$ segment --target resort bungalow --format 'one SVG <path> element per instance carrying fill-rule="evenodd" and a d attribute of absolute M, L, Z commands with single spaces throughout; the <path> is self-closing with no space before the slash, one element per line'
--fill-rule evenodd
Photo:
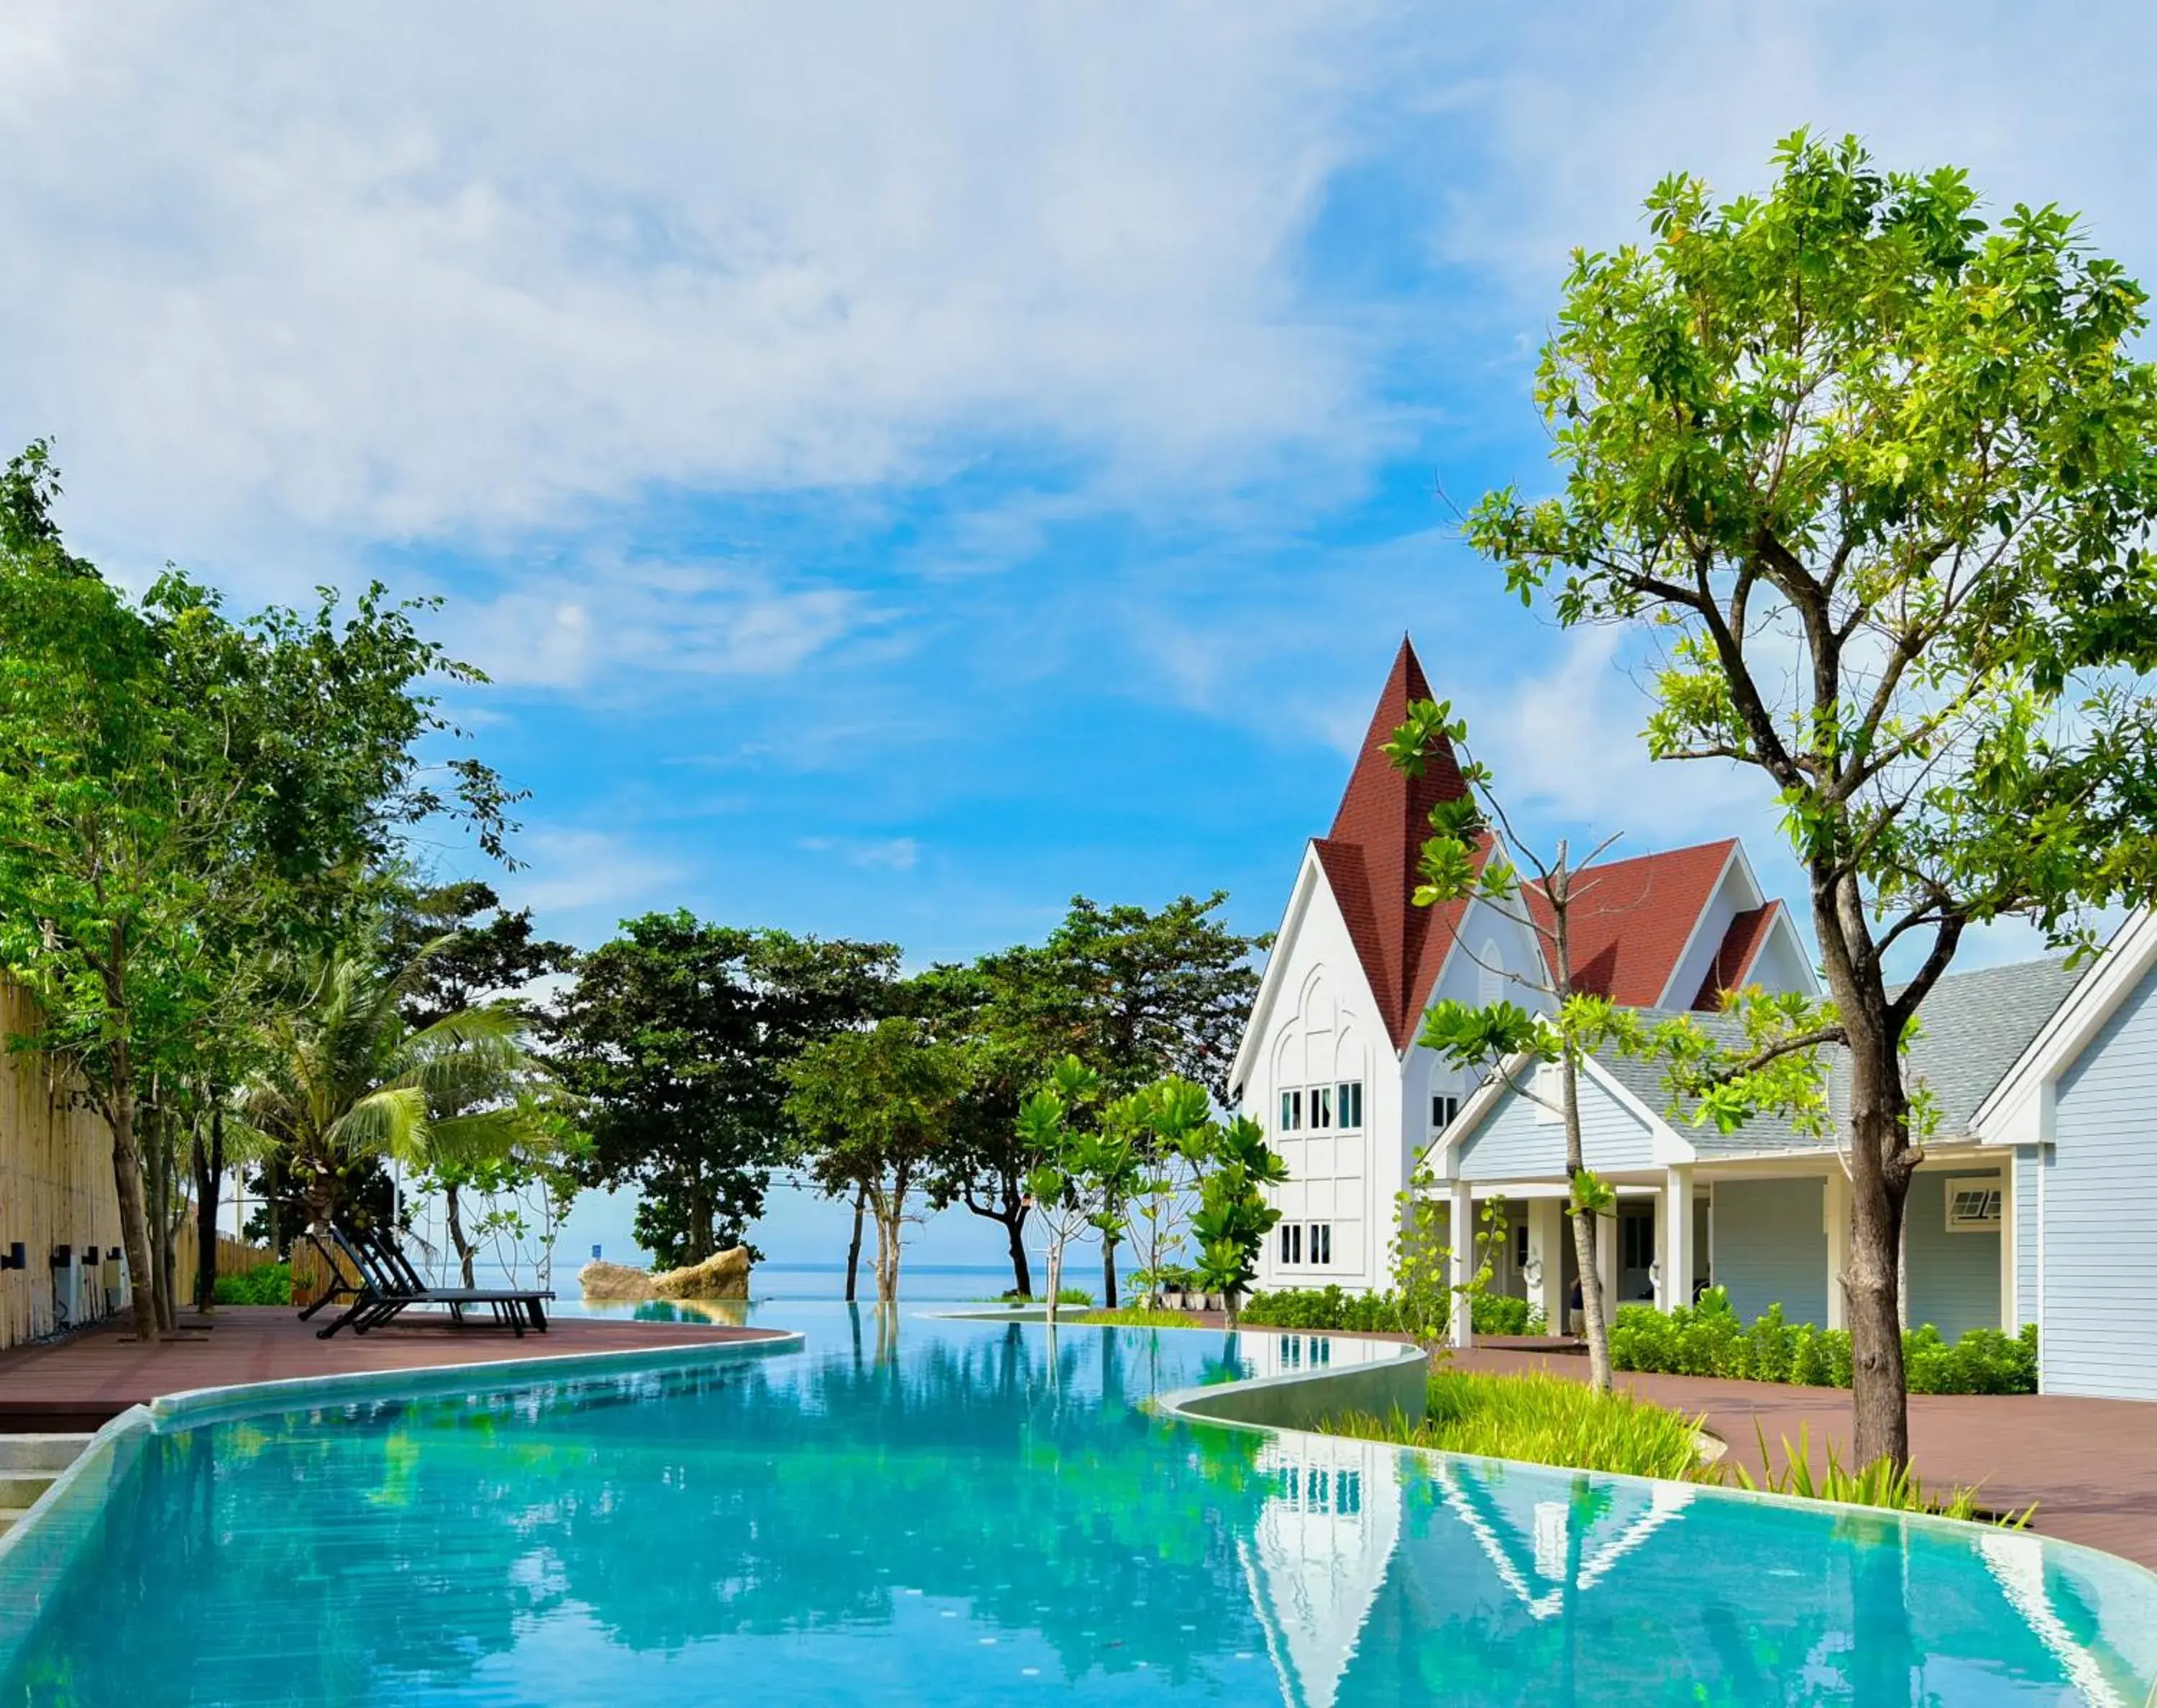
<path fill-rule="evenodd" d="M 1377 748 L 1430 689 L 1411 646 L 1402 643 L 1330 833 L 1309 843 L 1232 1072 L 1233 1098 L 1265 1125 L 1290 1175 L 1276 1196 L 1284 1217 L 1260 1266 L 1259 1287 L 1390 1288 L 1398 1201 L 1420 1159 L 1458 1117 L 1476 1083 L 1416 1042 L 1423 1013 L 1436 1001 L 1536 1002 L 1532 986 L 1547 982 L 1539 939 L 1516 918 L 1480 902 L 1443 910 L 1413 906 L 1418 855 L 1433 805 L 1464 791 L 1449 755 L 1412 779 L 1395 770 Z M 1740 844 L 1735 839 L 1603 863 L 1571 913 L 1577 984 L 1631 1006 L 1714 1009 L 1726 990 L 1751 985 L 1816 993 L 1810 957 L 1784 906 L 1763 894 Z"/>
<path fill-rule="evenodd" d="M 1531 1065 L 1470 1086 L 1414 1040 L 1423 1012 L 1436 1000 L 1524 1000 L 1505 972 L 1544 980 L 1533 936 L 1480 903 L 1449 919 L 1410 904 L 1414 854 L 1430 804 L 1461 785 L 1443 764 L 1411 784 L 1375 753 L 1410 700 L 1429 692 L 1412 651 L 1404 645 L 1331 836 L 1310 845 L 1238 1059 L 1238 1094 L 1290 1165 L 1280 1224 L 1258 1280 L 1261 1287 L 1389 1288 L 1397 1200 L 1420 1163 L 1436 1177 L 1450 1227 L 1467 1228 L 1490 1199 L 1506 1204 L 1492 1284 L 1563 1326 L 1576 1270 L 1565 1218 L 1564 1131 Z M 2146 1194 L 2157 1105 L 2157 918 L 2134 918 L 2087 969 L 2052 959 L 1948 975 L 1924 1003 L 1908 1073 L 1930 1091 L 1938 1119 L 1909 1198 L 1902 1263 L 1907 1319 L 1954 1338 L 1970 1328 L 2037 1325 L 2042 1390 L 2157 1400 L 2157 1364 L 2143 1353 L 2139 1305 L 2157 1294 L 2157 1246 L 2134 1211 Z M 1835 1144 L 1766 1115 L 1727 1135 L 1675 1107 L 1660 1066 L 1613 1055 L 1587 1063 L 1581 1091 L 1585 1161 L 1616 1186 L 1619 1207 L 1597 1243 L 1606 1297 L 1670 1308 L 1718 1284 L 1747 1320 L 1779 1304 L 1789 1320 L 1840 1327 L 1849 1215 L 1847 1176 Z M 1712 1011 L 1729 988 L 1818 989 L 1788 910 L 1762 893 L 1733 841 L 1610 863 L 1575 917 L 1580 984 L 1644 1011 Z M 1840 1065 L 1827 1059 L 1830 1108 L 1840 1111 Z M 1454 1241 L 1460 1279 L 1468 1271 L 1467 1241 Z"/>

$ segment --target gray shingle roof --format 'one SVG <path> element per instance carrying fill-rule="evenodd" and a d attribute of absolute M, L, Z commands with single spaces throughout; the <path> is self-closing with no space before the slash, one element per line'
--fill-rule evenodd
<path fill-rule="evenodd" d="M 1922 1030 L 1907 1057 L 1907 1081 L 1928 1085 L 1939 1108 L 1938 1139 L 1966 1137 L 1970 1119 L 2077 985 L 2084 969 L 2069 970 L 2063 959 L 2052 958 L 1945 975 L 1920 1009 Z M 1763 1113 L 1732 1134 L 1719 1133 L 1712 1124 L 1693 1125 L 1691 1100 L 1674 1104 L 1660 1062 L 1629 1058 L 1609 1051 L 1598 1054 L 1598 1065 L 1696 1147 L 1705 1158 L 1825 1149 L 1825 1141 L 1797 1130 L 1784 1116 Z M 1825 1051 L 1831 1080 L 1829 1099 L 1839 1125 L 1847 1108 L 1847 1067 L 1843 1051 Z M 1687 1016 L 1722 1042 L 1740 1043 L 1743 1030 L 1727 1016 L 1694 1012 Z M 1658 1011 L 1641 1011 L 1651 1023 L 1670 1016 Z"/>
<path fill-rule="evenodd" d="M 2079 981 L 2087 967 L 2070 970 L 2060 957 L 1945 975 L 1919 1009 L 1922 1032 L 1909 1051 L 1906 1078 L 1912 1083 L 1921 1079 L 1930 1087 L 1939 1109 L 1938 1137 L 1966 1136 L 1970 1119 L 1988 1094 L 1998 1085 Z"/>

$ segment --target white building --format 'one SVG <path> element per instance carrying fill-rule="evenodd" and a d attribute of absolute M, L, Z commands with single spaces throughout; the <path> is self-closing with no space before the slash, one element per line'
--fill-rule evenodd
<path fill-rule="evenodd" d="M 1424 1012 L 1437 1000 L 1532 1001 L 1505 973 L 1547 983 L 1539 938 L 1519 921 L 1481 902 L 1422 909 L 1411 901 L 1430 807 L 1464 791 L 1453 755 L 1442 753 L 1414 779 L 1397 772 L 1379 748 L 1430 689 L 1410 643 L 1403 641 L 1329 834 L 1308 843 L 1233 1073 L 1233 1098 L 1264 1125 L 1290 1172 L 1277 1198 L 1284 1214 L 1256 1280 L 1261 1289 L 1337 1284 L 1352 1291 L 1387 1289 L 1398 1202 L 1421 1155 L 1458 1114 L 1475 1084 L 1416 1042 Z M 1725 990 L 1748 985 L 1816 991 L 1809 956 L 1784 906 L 1763 894 L 1737 841 L 1733 839 L 1607 863 L 1572 912 L 1576 986 L 1631 1006 L 1708 1009 Z M 1541 1259 L 1542 1217 L 1522 1201 L 1496 1288 L 1520 1292 L 1518 1270 Z"/>

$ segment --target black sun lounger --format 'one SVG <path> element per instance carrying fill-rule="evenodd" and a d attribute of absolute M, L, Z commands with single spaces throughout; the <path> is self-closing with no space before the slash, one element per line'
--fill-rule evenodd
<path fill-rule="evenodd" d="M 415 1305 L 445 1305 L 454 1323 L 463 1325 L 466 1309 L 486 1306 L 497 1324 L 507 1325 L 521 1339 L 528 1328 L 543 1333 L 548 1327 L 543 1304 L 553 1297 L 551 1292 L 528 1289 L 440 1289 L 429 1285 L 387 1231 L 360 1232 L 331 1225 L 326 1231 L 328 1244 L 312 1230 L 307 1235 L 337 1278 L 330 1292 L 301 1314 L 308 1317 L 334 1297 L 352 1301 L 342 1313 L 317 1333 L 326 1340 L 348 1325 L 358 1335 L 386 1324 Z"/>

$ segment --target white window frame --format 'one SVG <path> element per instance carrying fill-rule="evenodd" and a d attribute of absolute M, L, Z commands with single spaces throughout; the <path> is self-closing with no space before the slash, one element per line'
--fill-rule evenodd
<path fill-rule="evenodd" d="M 1943 1214 L 1945 1230 L 1951 1233 L 2000 1232 L 2005 1226 L 2005 1176 L 2000 1175 L 1948 1177 L 1943 1182 Z M 1954 1212 L 1958 1196 L 1984 1194 L 1990 1201 L 1991 1214 L 1979 1219 L 1958 1218 Z"/>
<path fill-rule="evenodd" d="M 1310 1087 L 1305 1094 L 1310 1131 L 1334 1130 L 1333 1088 L 1330 1084 Z"/>
<path fill-rule="evenodd" d="M 1303 1130 L 1304 1112 L 1304 1099 L 1301 1089 L 1283 1089 L 1280 1093 L 1280 1124 L 1279 1130 L 1284 1133 Z"/>
<path fill-rule="evenodd" d="M 1457 1093 L 1434 1092 L 1432 1095 L 1432 1131 L 1434 1135 L 1441 1134 L 1458 1119 L 1462 1100 Z M 1443 1119 L 1439 1118 L 1439 1107 L 1442 1102 L 1447 1110 Z"/>
<path fill-rule="evenodd" d="M 1335 1087 L 1336 1130 L 1346 1132 L 1361 1132 L 1363 1125 L 1363 1081 L 1355 1080 L 1337 1083 Z M 1352 1105 L 1353 1120 L 1350 1118 Z"/>

